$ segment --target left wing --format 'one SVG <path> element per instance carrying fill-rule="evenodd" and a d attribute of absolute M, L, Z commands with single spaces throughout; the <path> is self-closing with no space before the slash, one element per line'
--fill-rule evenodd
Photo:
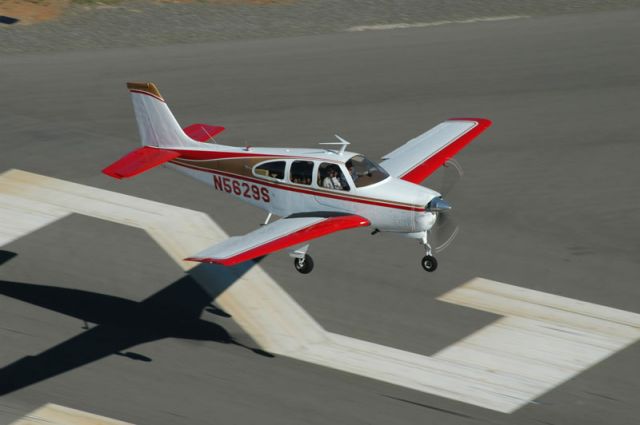
<path fill-rule="evenodd" d="M 419 184 L 437 169 L 450 159 L 482 132 L 491 125 L 491 120 L 480 118 L 459 118 L 448 120 L 406 143 L 383 157 L 384 161 L 379 164 L 393 176 L 414 183 Z"/>
<path fill-rule="evenodd" d="M 243 236 L 232 237 L 222 242 L 212 246 L 185 260 L 219 264 L 230 266 L 243 262 L 338 231 L 358 227 L 367 226 L 371 223 L 361 216 L 345 214 L 331 214 L 322 215 L 296 214 L 263 226 Z"/>

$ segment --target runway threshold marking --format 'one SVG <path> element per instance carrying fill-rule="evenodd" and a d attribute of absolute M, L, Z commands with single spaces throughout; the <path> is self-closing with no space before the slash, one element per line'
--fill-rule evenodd
<path fill-rule="evenodd" d="M 505 16 L 481 17 L 462 20 L 445 20 L 429 22 L 407 23 L 377 24 L 379 25 L 368 25 L 349 27 L 346 31 L 351 32 L 374 31 L 399 29 L 416 28 L 439 26 L 453 24 L 465 24 L 483 22 L 492 22 L 528 18 L 531 16 L 523 15 L 508 15 Z"/>
<path fill-rule="evenodd" d="M 11 425 L 40 425 L 44 424 L 59 425 L 133 425 L 129 423 L 117 420 L 74 409 L 51 403 L 48 403 L 10 424 Z"/>
<path fill-rule="evenodd" d="M 182 259 L 228 237 L 210 217 L 203 213 L 22 171 L 12 169 L 0 176 L 0 246 L 73 213 L 78 213 L 143 229 L 186 271 L 206 290 L 217 295 L 216 300 L 261 347 L 270 352 L 506 413 L 511 413 L 584 370 L 640 339 L 640 315 L 607 307 L 484 279 L 477 278 L 437 298 L 442 301 L 490 312 L 503 317 L 430 357 L 327 332 L 268 275 L 258 266 L 241 265 L 233 267 L 210 265 L 197 266 Z"/>

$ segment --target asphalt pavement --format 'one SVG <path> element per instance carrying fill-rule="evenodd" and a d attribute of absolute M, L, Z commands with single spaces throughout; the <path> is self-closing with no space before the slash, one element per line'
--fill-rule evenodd
<path fill-rule="evenodd" d="M 21 23 L 21 16 L 9 16 L 19 22 L 9 25 L 0 20 L 0 53 L 50 52 L 125 47 L 159 46 L 171 44 L 293 37 L 341 32 L 355 28 L 391 24 L 437 23 L 509 16 L 542 16 L 630 9 L 640 7 L 640 0 L 517 0 L 493 0 L 489 1 L 463 0 L 450 1 L 430 0 L 217 0 L 191 1 L 116 0 L 72 0 L 57 19 L 31 25 Z M 0 3 L 0 15 L 8 15 L 3 10 Z"/>
<path fill-rule="evenodd" d="M 245 234 L 264 219 L 264 214 L 166 169 L 156 169 L 129 181 L 113 181 L 99 172 L 102 168 L 140 143 L 124 81 L 154 81 L 182 125 L 199 122 L 228 127 L 217 140 L 222 143 L 258 146 L 314 146 L 339 134 L 351 142 L 351 148 L 375 159 L 448 117 L 479 116 L 493 119 L 494 125 L 458 156 L 466 174 L 450 197 L 463 231 L 451 247 L 439 255 L 439 271 L 427 275 L 418 264 L 423 250 L 411 240 L 359 231 L 334 235 L 311 244 L 316 267 L 310 276 L 295 273 L 291 259 L 282 253 L 267 257 L 260 265 L 328 330 L 427 355 L 432 354 L 495 320 L 497 316 L 440 302 L 434 298 L 477 276 L 639 313 L 640 210 L 637 129 L 640 87 L 640 10 L 628 10 L 396 30 L 331 34 L 290 38 L 3 56 L 0 71 L 2 101 L 0 105 L 0 170 L 16 168 L 207 212 L 230 234 Z M 544 395 L 533 404 L 507 415 L 277 356 L 269 358 L 212 336 L 208 338 L 159 338 L 0 396 L 0 422 L 8 422 L 49 401 L 136 423 L 175 424 L 222 423 L 356 423 L 631 424 L 640 415 L 639 347 L 635 344 Z M 0 278 L 0 375 L 18 360 L 39 354 L 85 331 L 83 322 L 64 314 L 64 304 L 20 301 L 19 292 L 40 284 L 60 288 L 53 299 L 63 299 L 74 289 L 139 302 L 184 278 L 182 272 L 142 231 L 73 215 L 3 247 Z M 96 300 L 100 319 L 110 325 L 105 338 L 115 347 L 143 323 L 150 335 L 165 335 L 148 321 L 166 311 L 142 308 L 124 314 Z M 203 311 L 202 318 L 223 328 L 216 334 L 244 338 L 234 319 Z M 60 355 L 91 358 L 95 340 Z"/>

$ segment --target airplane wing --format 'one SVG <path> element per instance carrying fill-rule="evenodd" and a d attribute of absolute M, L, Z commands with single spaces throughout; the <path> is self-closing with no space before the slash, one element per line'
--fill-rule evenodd
<path fill-rule="evenodd" d="M 491 125 L 491 120 L 480 118 L 457 118 L 448 120 L 440 124 L 384 156 L 380 165 L 393 176 L 416 184 L 420 183 L 441 166 L 450 159 L 482 132 Z"/>
<path fill-rule="evenodd" d="M 296 214 L 263 226 L 243 236 L 232 237 L 222 242 L 212 246 L 185 260 L 209 263 L 216 263 L 229 266 L 243 262 L 338 231 L 358 227 L 367 226 L 371 223 L 363 217 L 355 215 L 330 213 L 322 215 Z"/>

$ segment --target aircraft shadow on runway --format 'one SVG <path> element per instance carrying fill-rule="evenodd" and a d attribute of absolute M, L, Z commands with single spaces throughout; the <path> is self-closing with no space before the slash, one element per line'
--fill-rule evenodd
<path fill-rule="evenodd" d="M 248 347 L 235 340 L 222 326 L 200 319 L 203 310 L 212 308 L 211 302 L 219 293 L 208 294 L 191 276 L 186 276 L 140 302 L 114 296 L 74 289 L 27 283 L 0 281 L 0 294 L 61 313 L 97 325 L 84 332 L 35 356 L 27 356 L 0 369 L 0 396 L 4 395 L 87 364 L 113 354 L 141 361 L 152 361 L 148 357 L 135 353 L 122 351 L 137 345 L 169 337 L 213 341 L 241 346 L 261 355 L 269 357 L 274 356 L 259 349 Z M 5 251 L 0 251 L 0 264 L 16 255 Z M 231 283 L 225 282 L 225 289 Z"/>

